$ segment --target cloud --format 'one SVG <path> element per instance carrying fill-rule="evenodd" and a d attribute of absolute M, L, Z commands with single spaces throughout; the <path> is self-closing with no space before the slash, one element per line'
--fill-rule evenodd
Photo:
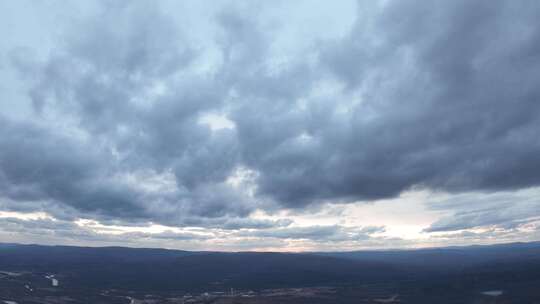
<path fill-rule="evenodd" d="M 370 239 L 372 234 L 384 232 L 386 228 L 382 227 L 371 226 L 354 228 L 352 227 L 346 227 L 335 225 L 330 226 L 314 226 L 292 227 L 274 229 L 251 231 L 240 232 L 237 234 L 241 236 L 252 237 L 288 239 L 301 239 L 326 242 L 331 241 L 337 242 L 350 241 L 361 241 Z"/>
<path fill-rule="evenodd" d="M 126 244 L 137 243 L 142 245 L 154 242 L 163 242 L 167 241 L 176 242 L 199 242 L 208 240 L 217 237 L 213 234 L 209 233 L 199 233 L 187 231 L 179 231 L 167 230 L 159 232 L 141 232 L 125 231 L 114 227 L 102 226 L 98 228 L 89 226 L 77 224 L 71 221 L 66 221 L 47 218 L 39 219 L 23 219 L 6 217 L 0 219 L 0 226 L 4 233 L 16 233 L 31 239 L 34 236 L 41 236 L 66 241 L 89 242 L 101 244 L 113 242 Z"/>
<path fill-rule="evenodd" d="M 539 188 L 534 188 L 511 192 L 481 193 L 470 193 L 452 196 L 448 198 L 435 201 L 430 203 L 431 208 L 437 210 L 447 210 L 452 212 L 451 214 L 443 217 L 434 222 L 424 231 L 429 232 L 447 232 L 479 228 L 511 230 L 528 225 L 530 223 L 538 221 L 540 217 L 540 201 L 538 197 Z"/>
<path fill-rule="evenodd" d="M 69 138 L 51 132 L 28 123 L 21 123 L 13 122 L 0 118 L 0 167 L 0 188 L 3 196 L 16 201 L 30 201 L 59 202 L 68 207 L 76 206 L 79 210 L 99 213 L 105 210 L 110 216 L 118 216 L 131 213 L 134 217 L 142 207 L 137 205 L 140 193 L 120 182 L 115 183 L 109 170 L 114 171 L 114 166 L 108 155 L 104 154 L 98 149 L 94 149 Z"/>
<path fill-rule="evenodd" d="M 246 199 L 230 185 L 223 183 L 198 185 L 190 191 L 179 189 L 173 178 L 159 174 L 149 169 L 145 171 L 138 168 L 126 168 L 113 155 L 101 146 L 71 137 L 60 135 L 30 123 L 21 123 L 0 119 L 0 189 L 4 199 L 1 204 L 7 210 L 47 212 L 56 217 L 69 219 L 86 218 L 96 218 L 102 221 L 115 221 L 133 223 L 148 221 L 155 221 L 171 225 L 184 226 L 188 225 L 234 227 L 266 227 L 291 223 L 285 220 L 267 220 L 245 219 L 251 208 Z"/>
<path fill-rule="evenodd" d="M 323 105 L 309 99 L 305 112 L 291 102 L 280 118 L 295 117 L 291 122 L 275 123 L 258 120 L 259 130 L 272 129 L 280 125 L 286 126 L 272 133 L 278 135 L 283 130 L 289 131 L 277 143 L 270 140 L 254 163 L 260 173 L 260 192 L 275 198 L 288 207 L 302 207 L 315 201 L 336 200 L 369 200 L 393 197 L 410 188 L 425 188 L 452 192 L 513 190 L 535 186 L 540 182 L 538 171 L 540 146 L 535 134 L 540 124 L 537 83 L 538 63 L 531 51 L 540 45 L 534 1 L 521 5 L 497 5 L 484 1 L 459 1 L 450 3 L 406 1 L 391 1 L 382 7 L 361 3 L 361 13 L 356 25 L 347 37 L 335 40 L 321 47 L 320 63 L 341 82 L 349 93 L 345 101 L 328 98 Z M 304 142 L 300 140 L 303 134 L 309 135 Z M 240 134 L 244 124 L 238 123 Z M 272 120 L 280 119 L 271 113 Z"/>
<path fill-rule="evenodd" d="M 47 218 L 39 218 L 25 219 L 18 217 L 0 217 L 0 235 L 9 240 L 12 234 L 19 235 L 19 241 L 44 244 L 51 241 L 62 244 L 102 246 L 111 244 L 142 247 L 158 247 L 212 250 L 247 250 L 290 249 L 291 244 L 305 249 L 310 248 L 315 249 L 319 246 L 329 246 L 326 250 L 336 250 L 330 246 L 348 246 L 354 248 L 360 245 L 375 244 L 389 246 L 390 244 L 403 243 L 403 240 L 385 237 L 377 234 L 384 232 L 384 227 L 368 226 L 364 227 L 324 226 L 285 227 L 277 228 L 272 225 L 265 227 L 252 227 L 246 230 L 243 225 L 241 230 L 224 230 L 220 227 L 200 229 L 158 228 L 147 226 L 133 231 L 134 227 L 110 226 L 90 221 L 80 221 L 76 222 Z"/>
<path fill-rule="evenodd" d="M 500 3 L 461 0 L 449 2 L 391 1 L 358 3 L 358 18 L 345 36 L 299 42 L 296 52 L 280 54 L 279 31 L 271 29 L 263 7 L 226 8 L 210 18 L 211 29 L 195 29 L 189 36 L 169 12 L 145 3 L 103 3 L 92 13 L 62 30 L 49 53 L 32 57 L 32 48 L 11 54 L 11 64 L 19 70 L 33 108 L 26 120 L 16 121 L 0 116 L 0 205 L 4 210 L 45 211 L 62 220 L 90 219 L 119 224 L 142 225 L 152 222 L 173 227 L 193 226 L 228 230 L 259 229 L 254 235 L 271 238 L 341 239 L 363 238 L 375 232 L 345 229 L 339 226 L 290 227 L 292 219 L 259 220 L 252 217 L 255 212 L 278 214 L 285 209 L 309 213 L 322 203 L 351 203 L 393 198 L 413 188 L 459 194 L 513 192 L 540 186 L 540 142 L 537 135 L 540 124 L 540 62 L 537 55 L 540 44 L 538 2 Z M 448 203 L 454 215 L 439 220 L 426 231 L 446 231 L 505 224 L 526 219 L 537 203 L 520 201 L 523 209 L 489 203 L 480 196 L 470 196 L 480 204 L 476 209 L 461 208 L 458 203 Z M 213 115 L 228 123 L 226 128 L 216 128 L 205 122 Z M 206 43 L 197 43 L 191 37 L 197 36 Z"/>

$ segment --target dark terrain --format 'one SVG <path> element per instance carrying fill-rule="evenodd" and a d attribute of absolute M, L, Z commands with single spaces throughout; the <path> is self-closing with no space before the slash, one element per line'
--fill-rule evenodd
<path fill-rule="evenodd" d="M 0 301 L 13 301 L 19 304 L 24 303 L 540 303 L 540 243 L 515 243 L 500 245 L 445 248 L 435 249 L 317 253 L 194 252 L 160 249 L 139 249 L 115 247 L 94 248 L 5 244 L 0 244 Z M 53 279 L 59 283 L 53 287 Z"/>

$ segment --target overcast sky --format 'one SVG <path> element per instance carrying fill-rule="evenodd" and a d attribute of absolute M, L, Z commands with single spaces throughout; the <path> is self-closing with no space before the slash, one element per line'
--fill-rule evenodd
<path fill-rule="evenodd" d="M 388 0 L 382 1 L 56 1 L 0 0 L 0 241 L 43 244 L 112 245 L 208 250 L 342 250 L 439 246 L 540 240 L 540 5 L 536 0 L 501 1 L 481 0 L 431 1 Z"/>

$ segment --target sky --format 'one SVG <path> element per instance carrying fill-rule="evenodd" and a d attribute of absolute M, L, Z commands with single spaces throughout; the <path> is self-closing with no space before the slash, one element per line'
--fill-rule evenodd
<path fill-rule="evenodd" d="M 317 0 L 277 1 L 58 1 L 0 0 L 0 242 L 102 246 L 158 247 L 191 250 L 256 251 L 325 251 L 465 245 L 540 240 L 540 15 L 540 1 L 440 0 L 329 1 Z"/>

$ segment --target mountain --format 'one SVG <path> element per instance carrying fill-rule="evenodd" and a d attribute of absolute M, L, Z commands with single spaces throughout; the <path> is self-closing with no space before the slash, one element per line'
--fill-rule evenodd
<path fill-rule="evenodd" d="M 0 269 L 14 271 L 26 270 L 35 272 L 54 273 L 69 278 L 65 284 L 98 288 L 118 288 L 160 290 L 206 290 L 214 288 L 225 288 L 229 286 L 242 286 L 246 288 L 256 288 L 315 285 L 320 284 L 335 284 L 341 282 L 355 282 L 380 279 L 389 275 L 403 275 L 395 267 L 379 262 L 365 262 L 312 254 L 240 252 L 235 253 L 217 252 L 194 252 L 158 249 L 142 249 L 115 247 L 92 248 L 60 246 L 17 245 L 6 247 L 0 247 Z"/>
<path fill-rule="evenodd" d="M 461 271 L 473 267 L 478 267 L 483 265 L 507 263 L 514 263 L 519 261 L 530 262 L 540 262 L 540 242 L 531 242 L 527 243 L 513 243 L 490 245 L 478 245 L 458 247 L 458 246 L 449 247 L 405 250 L 358 251 L 344 252 L 332 252 L 312 253 L 317 255 L 348 259 L 356 261 L 371 262 L 382 262 L 409 268 L 421 269 L 435 271 Z"/>
<path fill-rule="evenodd" d="M 520 277 L 535 281 L 540 279 L 540 243 L 517 243 L 500 245 L 426 249 L 341 252 L 279 253 L 247 252 L 194 252 L 177 250 L 112 247 L 93 248 L 87 247 L 26 245 L 0 245 L 0 269 L 7 271 L 25 271 L 54 274 L 59 278 L 64 286 L 75 288 L 116 289 L 157 291 L 181 290 L 185 291 L 226 290 L 230 288 L 253 289 L 331 285 L 338 286 L 361 284 L 375 284 L 383 282 L 404 282 L 415 280 L 430 282 L 435 278 L 468 282 L 472 277 L 483 277 L 482 282 L 492 282 L 494 277 L 507 283 Z"/>

